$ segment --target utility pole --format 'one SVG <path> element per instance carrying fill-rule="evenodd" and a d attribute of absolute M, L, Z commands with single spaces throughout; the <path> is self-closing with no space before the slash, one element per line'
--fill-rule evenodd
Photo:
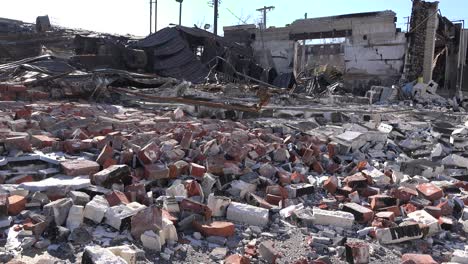
<path fill-rule="evenodd" d="M 216 36 L 217 34 L 218 18 L 218 10 L 219 0 L 213 0 L 214 2 L 214 19 L 213 32 Z"/>
<path fill-rule="evenodd" d="M 154 24 L 155 32 L 157 32 L 157 20 L 158 16 L 157 13 L 158 9 L 157 4 L 158 6 L 158 1 L 156 0 L 154 0 L 155 8 L 155 19 Z"/>
<path fill-rule="evenodd" d="M 153 22 L 152 16 L 153 14 L 153 3 L 155 6 L 155 16 L 154 25 L 155 33 L 157 30 L 157 0 L 150 0 L 150 34 L 154 33 L 153 32 L 152 28 Z"/>
<path fill-rule="evenodd" d="M 267 11 L 273 10 L 276 7 L 274 6 L 265 6 L 262 8 L 257 9 L 255 10 L 263 13 L 263 23 L 264 29 L 268 28 L 266 26 L 266 17 Z"/>
<path fill-rule="evenodd" d="M 177 3 L 178 1 L 180 5 L 179 12 L 179 26 L 181 25 L 182 13 L 182 6 L 183 0 L 176 0 Z"/>
<path fill-rule="evenodd" d="M 152 22 L 152 17 L 153 7 L 152 9 L 153 0 L 150 0 L 150 34 L 152 34 L 152 26 L 153 20 Z"/>

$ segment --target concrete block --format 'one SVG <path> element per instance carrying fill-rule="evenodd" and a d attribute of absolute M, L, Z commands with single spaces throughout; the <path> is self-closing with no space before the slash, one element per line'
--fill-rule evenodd
<path fill-rule="evenodd" d="M 162 245 L 161 240 L 159 235 L 157 234 L 152 230 L 147 230 L 149 231 L 145 231 L 140 237 L 140 239 L 144 247 L 151 250 L 158 251 L 158 252 L 161 251 Z"/>
<path fill-rule="evenodd" d="M 226 218 L 231 221 L 236 221 L 252 225 L 261 226 L 267 226 L 269 219 L 269 211 L 266 209 L 236 202 L 232 202 L 229 206 L 227 210 L 227 214 Z"/>
<path fill-rule="evenodd" d="M 70 208 L 74 205 L 71 198 L 63 198 L 58 200 L 51 202 L 44 206 L 43 210 L 45 215 L 52 218 L 55 222 L 56 225 L 61 226 L 64 224 L 68 216 Z"/>
<path fill-rule="evenodd" d="M 212 216 L 218 217 L 225 216 L 227 208 L 231 202 L 231 199 L 226 197 L 219 196 L 215 196 L 215 195 L 211 193 L 208 197 L 207 206 L 211 209 L 212 213 Z"/>
<path fill-rule="evenodd" d="M 429 228 L 428 236 L 432 235 L 441 231 L 440 224 L 439 226 L 439 221 L 427 212 L 428 211 L 422 210 L 418 210 L 407 215 L 408 217 L 409 218 L 419 223 L 421 223 L 428 226 Z"/>
<path fill-rule="evenodd" d="M 403 242 L 423 238 L 423 233 L 420 228 L 419 224 L 410 224 L 408 225 L 404 225 L 396 227 L 389 228 L 377 229 L 376 234 L 377 239 L 383 244 L 391 244 Z"/>
<path fill-rule="evenodd" d="M 84 207 L 79 205 L 73 205 L 70 209 L 68 215 L 66 223 L 66 227 L 72 231 L 76 228 L 80 227 L 83 222 L 84 216 Z"/>
<path fill-rule="evenodd" d="M 115 255 L 120 257 L 125 260 L 127 264 L 135 264 L 137 263 L 138 251 L 134 249 L 129 246 L 125 245 L 121 246 L 117 246 L 106 248 L 109 250 Z"/>
<path fill-rule="evenodd" d="M 348 212 L 334 211 L 323 210 L 318 208 L 313 208 L 313 219 L 314 224 L 323 225 L 329 225 L 341 227 L 352 227 L 353 223 L 355 219 L 354 215 Z"/>
<path fill-rule="evenodd" d="M 106 211 L 105 216 L 105 223 L 113 227 L 118 230 L 120 230 L 125 227 L 130 225 L 130 218 L 134 215 L 138 213 L 138 211 L 126 205 L 121 204 L 116 206 L 111 207 Z"/>
<path fill-rule="evenodd" d="M 87 246 L 84 250 L 82 258 L 82 264 L 111 264 L 109 263 L 118 264 L 127 264 L 127 262 L 122 258 L 115 255 L 109 250 L 105 248 L 103 248 L 99 246 Z"/>
<path fill-rule="evenodd" d="M 85 206 L 84 213 L 84 217 L 93 221 L 96 223 L 101 223 L 105 215 L 105 214 L 109 207 L 109 205 L 107 201 L 104 197 L 100 196 L 96 196 Z"/>
<path fill-rule="evenodd" d="M 265 260 L 268 263 L 276 263 L 276 259 L 278 258 L 279 254 L 279 253 L 274 247 L 274 243 L 271 241 L 265 241 L 258 246 L 258 251 L 261 259 Z"/>
<path fill-rule="evenodd" d="M 72 200 L 74 205 L 80 205 L 84 206 L 88 203 L 90 202 L 90 197 L 87 193 L 76 191 L 70 191 L 68 194 L 68 198 L 69 196 Z"/>

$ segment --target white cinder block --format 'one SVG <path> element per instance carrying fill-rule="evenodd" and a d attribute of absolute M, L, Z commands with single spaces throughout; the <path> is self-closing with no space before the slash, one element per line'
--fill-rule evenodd
<path fill-rule="evenodd" d="M 355 219 L 353 214 L 347 212 L 337 211 L 332 211 L 324 210 L 317 208 L 313 208 L 313 219 L 314 224 L 323 225 L 329 225 L 341 227 L 352 227 L 353 223 Z"/>
<path fill-rule="evenodd" d="M 419 239 L 423 237 L 423 234 L 418 224 L 410 224 L 412 225 L 397 226 L 397 227 L 378 229 L 376 231 L 376 236 L 380 243 L 385 244 L 390 244 L 403 242 L 411 240 Z"/>
<path fill-rule="evenodd" d="M 428 234 L 429 236 L 439 232 L 440 230 L 440 226 L 437 219 L 435 218 L 426 211 L 424 210 L 418 210 L 407 215 L 408 217 L 409 218 L 419 223 L 425 224 L 425 225 L 429 226 L 429 230 Z"/>
<path fill-rule="evenodd" d="M 214 194 L 210 194 L 208 197 L 207 205 L 212 211 L 212 216 L 218 217 L 225 216 L 227 208 L 231 202 L 231 199 L 226 197 L 218 196 L 214 196 Z"/>
<path fill-rule="evenodd" d="M 227 218 L 228 220 L 240 222 L 252 225 L 259 226 L 267 226 L 269 219 L 269 210 L 262 208 L 236 202 L 232 202 L 229 206 L 227 210 Z"/>
<path fill-rule="evenodd" d="M 70 209 L 66 223 L 67 228 L 71 230 L 69 231 L 73 231 L 76 228 L 80 227 L 83 222 L 84 214 L 84 207 L 79 205 L 73 205 Z"/>
<path fill-rule="evenodd" d="M 145 232 L 141 235 L 140 239 L 144 247 L 149 249 L 157 251 L 161 251 L 161 247 L 162 247 L 160 240 L 160 238 L 154 231 L 150 230 Z"/>
<path fill-rule="evenodd" d="M 105 214 L 109 207 L 109 205 L 107 201 L 104 197 L 100 196 L 96 196 L 85 206 L 84 213 L 84 217 L 93 221 L 96 223 L 101 223 L 105 215 Z"/>

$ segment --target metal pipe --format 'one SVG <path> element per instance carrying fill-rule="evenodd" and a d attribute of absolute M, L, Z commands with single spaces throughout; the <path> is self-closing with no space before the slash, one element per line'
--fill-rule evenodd
<path fill-rule="evenodd" d="M 156 33 L 157 31 L 157 20 L 158 18 L 157 13 L 158 9 L 157 4 L 158 4 L 157 0 L 154 1 L 155 7 L 155 19 L 154 23 L 155 21 L 154 27 Z"/>

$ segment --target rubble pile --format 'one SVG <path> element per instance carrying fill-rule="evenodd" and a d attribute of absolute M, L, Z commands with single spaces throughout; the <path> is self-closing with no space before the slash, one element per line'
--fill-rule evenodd
<path fill-rule="evenodd" d="M 466 116 L 440 113 L 437 120 L 434 116 L 403 113 L 375 114 L 347 114 L 332 112 L 314 115 L 321 125 L 313 129 L 301 130 L 273 120 L 245 119 L 241 121 L 195 118 L 179 107 L 174 110 L 148 110 L 101 104 L 54 102 L 41 101 L 31 104 L 20 102 L 1 102 L 0 223 L 2 243 L 0 262 L 18 259 L 32 249 L 58 258 L 89 263 L 184 262 L 265 263 L 285 262 L 292 263 L 365 263 L 383 261 L 388 253 L 399 256 L 395 263 L 468 263 L 467 233 L 468 229 L 468 155 L 467 151 L 468 125 Z M 205 252 L 202 260 L 189 259 L 193 250 Z M 286 241 L 295 241 L 293 245 L 286 246 Z"/>

